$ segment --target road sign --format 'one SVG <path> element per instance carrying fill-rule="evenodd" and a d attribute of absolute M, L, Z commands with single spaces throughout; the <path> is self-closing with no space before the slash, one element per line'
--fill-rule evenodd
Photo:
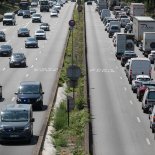
<path fill-rule="evenodd" d="M 78 80 L 78 78 L 79 78 L 81 74 L 81 70 L 78 66 L 74 65 L 72 65 L 68 67 L 67 70 L 67 75 L 70 80 Z"/>
<path fill-rule="evenodd" d="M 75 25 L 75 21 L 73 19 L 69 21 L 69 26 L 74 27 Z"/>

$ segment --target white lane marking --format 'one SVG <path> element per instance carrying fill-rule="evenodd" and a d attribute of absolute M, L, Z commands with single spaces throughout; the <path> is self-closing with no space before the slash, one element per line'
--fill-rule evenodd
<path fill-rule="evenodd" d="M 42 53 L 42 51 L 39 51 L 39 53 Z"/>
<path fill-rule="evenodd" d="M 30 76 L 28 75 L 30 74 L 26 74 L 26 77 Z"/>
<path fill-rule="evenodd" d="M 7 69 L 5 67 L 1 70 L 5 71 Z"/>
<path fill-rule="evenodd" d="M 139 117 L 138 117 L 136 117 L 139 124 L 141 121 Z"/>
<path fill-rule="evenodd" d="M 33 68 L 34 66 L 32 64 L 30 68 Z"/>
<path fill-rule="evenodd" d="M 125 92 L 127 89 L 125 86 L 124 88 Z"/>
<path fill-rule="evenodd" d="M 21 50 L 23 49 L 22 47 Z"/>
<path fill-rule="evenodd" d="M 2 31 L 7 31 L 7 29 L 2 29 Z"/>
<path fill-rule="evenodd" d="M 38 59 L 39 58 L 34 59 L 37 61 Z"/>
<path fill-rule="evenodd" d="M 13 97 L 11 101 L 13 102 L 15 99 L 15 97 Z"/>
<path fill-rule="evenodd" d="M 120 77 L 121 80 L 124 78 Z"/>
<path fill-rule="evenodd" d="M 147 137 L 146 140 L 146 141 L 148 145 L 151 145 L 150 141 Z"/>
<path fill-rule="evenodd" d="M 31 20 L 24 26 L 26 27 L 30 24 Z"/>
<path fill-rule="evenodd" d="M 133 102 L 130 100 L 131 101 L 129 101 L 132 106 Z"/>
<path fill-rule="evenodd" d="M 7 44 L 11 42 L 11 40 L 9 40 L 8 39 Z"/>

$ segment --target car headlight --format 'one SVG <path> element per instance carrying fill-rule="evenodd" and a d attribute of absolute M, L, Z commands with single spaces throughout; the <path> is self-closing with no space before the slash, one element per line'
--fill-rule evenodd
<path fill-rule="evenodd" d="M 0 131 L 3 131 L 4 130 L 3 126 L 0 126 Z"/>
<path fill-rule="evenodd" d="M 17 98 L 17 102 L 21 102 L 21 99 L 19 98 Z"/>
<path fill-rule="evenodd" d="M 40 98 L 37 98 L 37 102 L 41 101 L 42 97 L 38 97 Z"/>
<path fill-rule="evenodd" d="M 27 124 L 24 128 L 24 130 L 30 130 L 30 124 Z"/>

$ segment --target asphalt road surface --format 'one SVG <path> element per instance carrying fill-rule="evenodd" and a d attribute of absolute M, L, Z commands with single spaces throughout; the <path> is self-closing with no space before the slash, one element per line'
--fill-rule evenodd
<path fill-rule="evenodd" d="M 141 107 L 141 102 L 138 102 L 136 95 L 132 93 L 131 88 L 125 75 L 124 68 L 120 66 L 120 61 L 116 59 L 115 54 L 115 49 L 112 43 L 112 39 L 108 38 L 108 35 L 106 31 L 104 31 L 104 26 L 100 19 L 99 14 L 95 10 L 95 3 L 92 5 L 86 5 L 85 11 L 86 15 L 86 25 L 87 47 L 88 70 L 89 76 L 89 84 L 91 115 L 92 120 L 93 142 L 92 146 L 94 155 L 150 155 L 154 154 L 155 150 L 155 143 L 154 136 L 151 131 L 149 127 L 149 122 L 148 115 L 143 113 Z M 136 52 L 141 58 L 142 55 L 136 46 Z M 155 80 L 154 72 L 153 70 L 152 76 Z"/>
<path fill-rule="evenodd" d="M 27 68 L 9 68 L 9 57 L 0 57 L 0 83 L 3 87 L 3 93 L 4 101 L 0 103 L 0 109 L 5 105 L 11 103 L 16 103 L 16 97 L 15 93 L 21 81 L 41 81 L 43 88 L 44 93 L 45 91 L 44 98 L 44 107 L 42 111 L 37 111 L 33 112 L 35 120 L 34 125 L 34 136 L 32 140 L 31 144 L 13 143 L 2 145 L 0 145 L 0 155 L 31 155 L 35 146 L 36 146 L 38 137 L 45 117 L 47 108 L 50 101 L 50 97 L 52 93 L 52 89 L 54 85 L 56 78 L 57 73 L 60 68 L 59 66 L 63 55 L 63 51 L 68 31 L 69 27 L 67 22 L 72 18 L 72 14 L 74 7 L 74 3 L 68 1 L 61 9 L 58 18 L 50 18 L 50 12 L 42 12 L 42 21 L 50 23 L 50 31 L 46 33 L 47 37 L 47 40 L 39 40 L 39 48 L 25 48 L 25 42 L 26 38 L 21 37 L 17 37 L 17 30 L 21 27 L 27 27 L 30 31 L 31 36 L 34 36 L 35 30 L 39 28 L 40 23 L 32 23 L 31 18 L 24 19 L 20 16 L 16 18 L 17 22 L 16 26 L 4 26 L 0 22 L 0 30 L 2 30 L 6 33 L 6 37 L 7 43 L 11 44 L 14 52 L 22 52 L 26 55 L 27 61 Z M 0 42 L 0 45 L 4 44 L 4 42 Z"/>

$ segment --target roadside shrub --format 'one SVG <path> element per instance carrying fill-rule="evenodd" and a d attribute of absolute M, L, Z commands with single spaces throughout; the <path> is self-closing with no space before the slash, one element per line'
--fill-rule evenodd
<path fill-rule="evenodd" d="M 56 131 L 63 129 L 67 127 L 67 118 L 66 105 L 65 101 L 61 103 L 59 108 L 56 109 L 56 111 L 54 119 L 54 124 L 53 124 Z"/>

